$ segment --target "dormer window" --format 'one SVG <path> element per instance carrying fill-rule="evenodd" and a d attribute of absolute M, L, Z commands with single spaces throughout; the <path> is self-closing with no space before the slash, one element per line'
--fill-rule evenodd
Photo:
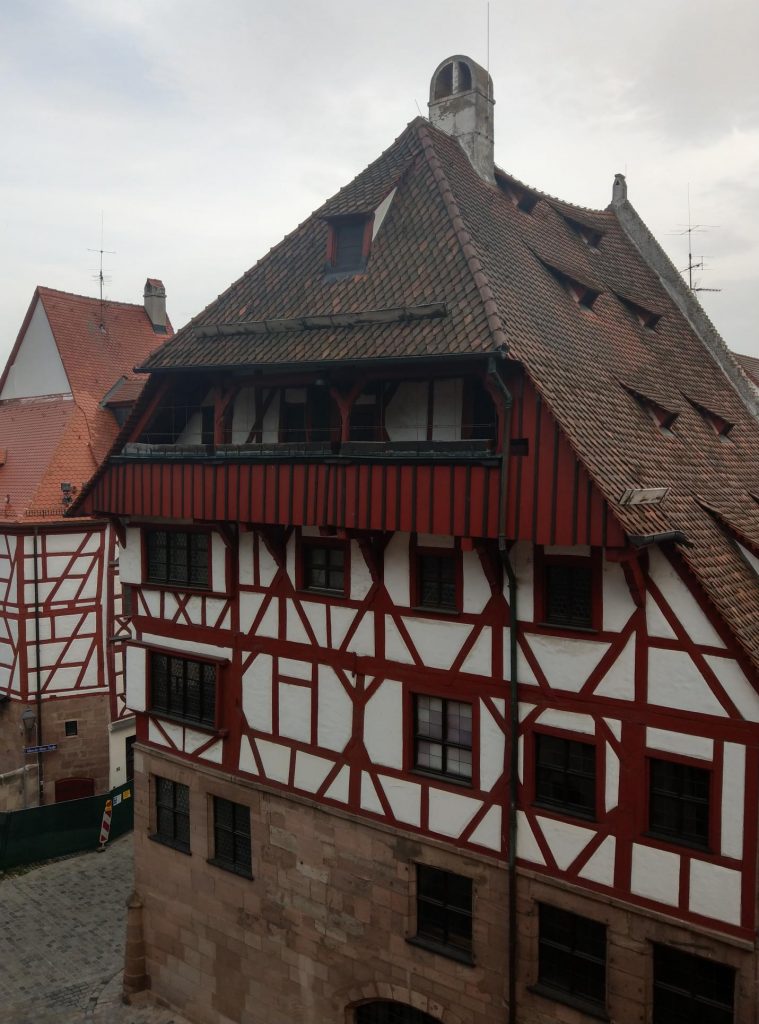
<path fill-rule="evenodd" d="M 329 224 L 327 263 L 327 269 L 336 273 L 362 272 L 365 268 L 371 239 L 371 218 L 361 214 L 361 216 L 345 216 L 332 219 Z"/>
<path fill-rule="evenodd" d="M 510 181 L 499 179 L 499 184 L 502 190 L 517 209 L 526 214 L 531 214 L 535 207 L 540 197 L 535 193 Z"/>
<path fill-rule="evenodd" d="M 567 223 L 576 235 L 578 235 L 581 239 L 589 248 L 596 249 L 599 245 L 603 236 L 602 232 L 588 225 L 570 218 L 565 218 Z"/>
<path fill-rule="evenodd" d="M 662 433 L 669 435 L 673 434 L 672 428 L 677 418 L 678 413 L 667 410 L 655 403 L 645 400 L 642 404 Z"/>
<path fill-rule="evenodd" d="M 728 421 L 718 414 L 715 413 L 698 403 L 691 400 L 691 404 L 695 407 L 705 421 L 714 431 L 721 440 L 726 441 L 731 440 L 730 433 L 733 428 L 734 424 Z"/>
<path fill-rule="evenodd" d="M 572 278 L 567 274 L 560 270 L 548 264 L 543 264 L 551 274 L 562 286 L 578 305 L 590 310 L 598 297 L 600 292 L 583 283 Z"/>
<path fill-rule="evenodd" d="M 637 320 L 640 325 L 652 330 L 655 328 L 661 318 L 661 315 L 651 311 L 629 299 L 622 296 L 618 295 L 619 300 L 633 317 Z"/>

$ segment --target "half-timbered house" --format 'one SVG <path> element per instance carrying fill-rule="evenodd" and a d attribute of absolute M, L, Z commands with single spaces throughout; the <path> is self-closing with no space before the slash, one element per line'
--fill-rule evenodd
<path fill-rule="evenodd" d="M 540 193 L 493 165 L 492 82 L 477 63 L 458 55 L 443 62 L 432 77 L 429 121 L 418 117 L 379 158 L 255 265 L 143 365 L 150 379 L 110 458 L 84 491 L 78 511 L 113 520 L 123 546 L 119 571 L 131 598 L 127 703 L 137 714 L 136 878 L 146 958 L 127 975 L 203 1022 L 399 1024 L 583 1021 L 725 1024 L 756 1020 L 757 782 L 759 763 L 759 427 L 753 388 L 630 203 L 620 174 L 607 209 L 584 209 Z"/>
<path fill-rule="evenodd" d="M 122 600 L 116 565 L 118 556 L 116 535 L 106 519 L 65 520 L 64 513 L 111 447 L 144 383 L 132 370 L 172 333 L 165 311 L 165 291 L 160 280 L 147 280 L 144 306 L 100 300 L 38 286 L 0 381 L 0 806 L 6 809 L 97 793 L 126 780 L 131 767 L 130 749 L 134 739 L 134 717 L 125 706 Z M 54 748 L 25 756 L 24 747 Z"/>

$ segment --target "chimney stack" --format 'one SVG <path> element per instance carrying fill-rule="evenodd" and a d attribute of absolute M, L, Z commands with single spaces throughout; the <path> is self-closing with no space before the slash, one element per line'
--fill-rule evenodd
<path fill-rule="evenodd" d="M 487 182 L 494 183 L 494 163 L 493 100 L 492 79 L 485 69 L 470 58 L 462 55 L 455 55 L 443 61 L 433 74 L 430 88 L 429 113 L 431 124 L 458 139 L 477 173 Z"/>
<path fill-rule="evenodd" d="M 152 324 L 155 333 L 167 333 L 166 308 L 166 292 L 162 280 L 147 278 L 144 290 L 144 304 L 145 310 Z"/>

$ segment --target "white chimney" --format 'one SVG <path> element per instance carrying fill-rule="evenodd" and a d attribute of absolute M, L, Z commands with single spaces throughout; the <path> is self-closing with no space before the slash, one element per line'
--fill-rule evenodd
<path fill-rule="evenodd" d="M 455 55 L 443 61 L 433 74 L 430 87 L 429 113 L 431 124 L 458 139 L 477 173 L 486 181 L 494 183 L 494 167 L 493 98 L 492 79 L 485 69 L 470 58 L 462 55 Z"/>
<path fill-rule="evenodd" d="M 166 292 L 162 280 L 147 278 L 144 290 L 144 307 L 156 333 L 166 333 L 167 329 L 166 312 Z"/>

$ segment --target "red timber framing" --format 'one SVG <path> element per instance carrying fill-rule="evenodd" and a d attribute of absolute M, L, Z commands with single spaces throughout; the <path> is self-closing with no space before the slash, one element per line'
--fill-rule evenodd
<path fill-rule="evenodd" d="M 421 450 L 411 459 L 391 447 L 353 445 L 345 455 L 338 445 L 330 455 L 321 452 L 309 457 L 284 448 L 279 456 L 274 445 L 262 450 L 254 445 L 185 450 L 180 446 L 115 456 L 94 483 L 79 508 L 83 514 L 320 527 L 367 531 L 400 531 L 496 539 L 503 531 L 499 522 L 500 459 L 497 444 L 491 453 L 465 454 L 441 444 L 433 453 Z M 504 531 L 512 540 L 529 539 L 541 544 L 624 546 L 624 535 L 614 515 L 573 452 L 547 407 L 521 373 L 509 382 L 514 394 L 508 472 L 510 483 Z M 346 403 L 342 420 L 347 423 L 351 411 Z M 302 376 L 293 379 L 294 385 L 303 383 Z M 360 389 L 351 388 L 352 401 Z"/>
<path fill-rule="evenodd" d="M 488 856 L 505 859 L 509 792 L 509 640 L 514 630 L 519 653 L 520 749 L 518 859 L 522 868 L 742 939 L 752 939 L 755 922 L 755 850 L 759 768 L 751 688 L 755 675 L 673 551 L 635 552 L 548 409 L 522 373 L 510 367 L 506 382 L 513 397 L 505 506 L 500 505 L 501 449 L 417 449 L 405 455 L 381 440 L 365 448 L 350 442 L 346 424 L 360 387 L 330 382 L 340 401 L 340 430 L 327 449 L 309 455 L 278 444 L 218 445 L 236 384 L 207 382 L 216 397 L 217 443 L 206 448 L 141 444 L 113 458 L 84 497 L 79 512 L 121 517 L 128 551 L 146 525 L 204 526 L 223 541 L 225 572 L 205 591 L 151 585 L 144 579 L 144 560 L 132 552 L 132 628 L 135 659 L 161 648 L 188 659 L 225 661 L 218 674 L 215 728 L 150 712 L 150 692 L 136 696 L 138 738 L 143 744 L 252 782 Z M 709 774 L 709 848 L 696 849 L 650 834 L 648 777 L 652 758 L 699 766 Z M 472 774 L 468 782 L 415 768 L 413 699 L 421 694 L 472 706 Z M 588 743 L 595 751 L 596 813 L 583 817 L 535 802 L 535 734 Z M 586 625 L 565 628 L 545 621 L 542 566 L 579 558 L 592 565 L 593 610 Z M 419 609 L 414 566 L 417 551 L 456 552 L 456 608 Z M 344 546 L 345 595 L 303 590 L 302 551 L 319 542 Z M 512 623 L 496 540 L 507 536 L 520 583 L 520 621 Z M 734 903 L 722 916 L 701 897 L 707 875 L 729 888 Z M 692 705 L 664 691 L 678 671 L 699 699 Z M 269 385 L 304 387 L 313 379 L 302 376 L 269 380 Z M 742 789 L 729 789 L 738 764 L 744 766 Z M 746 672 L 745 692 L 732 680 L 738 665 Z M 662 871 L 670 880 L 660 892 L 654 882 Z M 704 624 L 697 636 L 689 625 L 700 615 Z M 381 747 L 393 737 L 392 757 Z"/>
<path fill-rule="evenodd" d="M 391 536 L 360 538 L 345 565 L 366 562 L 366 591 L 356 598 L 302 591 L 297 563 L 300 531 L 243 530 L 238 536 L 224 524 L 232 555 L 226 594 L 189 595 L 160 593 L 140 587 L 133 624 L 137 642 L 203 659 L 199 645 L 213 645 L 228 662 L 219 676 L 217 721 L 224 731 L 138 714 L 138 739 L 185 760 L 209 763 L 264 785 L 497 858 L 508 854 L 502 838 L 497 849 L 481 840 L 493 813 L 505 824 L 508 795 L 507 757 L 493 768 L 480 763 L 478 749 L 486 733 L 501 735 L 502 759 L 508 748 L 507 696 L 509 607 L 488 549 L 467 553 L 480 564 L 490 592 L 481 608 L 450 614 L 422 611 L 398 600 L 386 578 L 388 559 L 399 557 Z M 522 609 L 517 635 L 520 652 L 520 866 L 656 912 L 744 939 L 753 936 L 759 754 L 753 738 L 755 726 L 743 718 L 719 679 L 720 666 L 742 661 L 729 633 L 698 595 L 673 552 L 662 561 L 701 608 L 716 637 L 711 642 L 693 640 L 648 567 L 648 555 L 625 552 L 635 569 L 622 573 L 619 549 L 603 562 L 627 596 L 624 620 L 607 625 L 612 610 L 606 598 L 597 630 L 576 631 L 540 624 L 540 597 Z M 649 835 L 648 772 L 652 757 L 694 765 L 710 772 L 709 849 L 697 849 Z M 471 784 L 414 769 L 413 700 L 420 693 L 472 704 L 473 768 Z M 537 732 L 591 744 L 596 750 L 596 813 L 590 819 L 535 803 L 534 752 Z M 675 652 L 687 661 L 715 708 L 713 714 L 661 703 L 651 652 Z M 380 762 L 366 732 L 372 701 L 387 682 L 401 688 L 402 756 L 398 765 Z M 740 881 L 739 915 L 735 921 L 716 921 L 701 909 L 690 880 L 706 872 L 724 872 Z M 662 855 L 678 880 L 666 903 L 641 893 L 640 850 Z M 433 667 L 418 638 L 425 622 L 466 633 L 447 667 Z M 326 672 L 337 702 L 350 709 L 343 748 L 325 742 L 319 708 L 323 707 Z M 739 750 L 746 760 L 742 805 L 728 811 L 726 761 Z M 458 834 L 440 834 L 436 808 L 445 795 L 468 802 Z M 245 709 L 251 672 L 271 680 L 265 720 Z M 393 783 L 410 783 L 420 791 L 418 817 L 413 821 L 393 800 Z M 694 757 L 656 748 L 653 735 L 679 736 L 685 746 L 709 750 Z M 581 677 L 572 677 L 571 644 L 596 649 Z M 730 812 L 744 820 L 739 839 L 729 844 L 723 833 Z M 300 733 L 291 724 L 293 703 L 310 710 Z M 305 763 L 320 772 L 318 785 L 303 786 Z M 560 654 L 552 669 L 545 656 L 546 643 L 556 641 Z M 409 536 L 403 549 L 409 574 L 416 541 Z M 645 607 L 653 614 L 669 628 L 650 629 Z M 597 859 L 606 858 L 609 874 L 603 881 Z"/>

